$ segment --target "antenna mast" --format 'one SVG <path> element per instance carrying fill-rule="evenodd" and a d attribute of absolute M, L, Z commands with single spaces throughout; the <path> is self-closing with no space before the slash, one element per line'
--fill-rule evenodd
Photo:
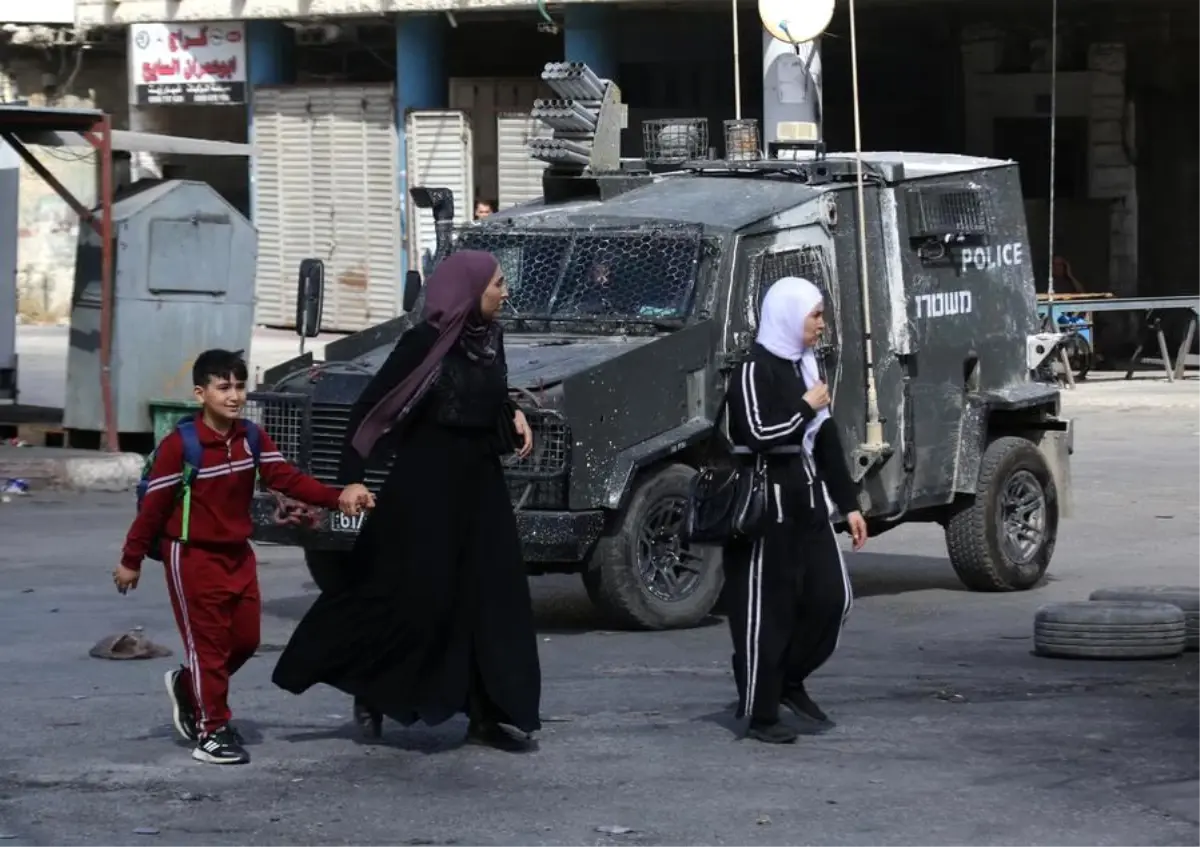
<path fill-rule="evenodd" d="M 857 177 L 856 181 L 858 238 L 860 269 L 860 294 L 862 305 L 864 368 L 866 372 L 866 431 L 865 446 L 869 452 L 879 452 L 884 446 L 882 423 L 879 412 L 871 324 L 869 272 L 866 232 L 865 197 L 863 171 L 860 105 L 855 0 L 849 0 L 850 39 L 855 150 Z"/>

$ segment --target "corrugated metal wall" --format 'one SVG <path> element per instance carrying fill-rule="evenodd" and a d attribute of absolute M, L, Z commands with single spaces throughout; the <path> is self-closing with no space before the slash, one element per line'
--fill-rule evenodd
<path fill-rule="evenodd" d="M 323 330 L 357 331 L 393 317 L 399 312 L 400 269 L 398 260 L 399 228 L 396 162 L 397 152 L 392 86 L 385 85 L 337 85 L 255 89 L 253 143 L 257 146 L 255 223 L 260 233 L 258 272 L 256 278 L 256 322 L 276 326 L 294 326 L 296 274 L 300 260 L 312 256 L 326 263 L 326 288 Z"/>
<path fill-rule="evenodd" d="M 454 195 L 455 222 L 459 224 L 472 220 L 474 202 L 472 137 L 470 124 L 463 112 L 452 110 L 412 111 L 406 116 L 407 138 L 407 163 L 408 183 L 410 187 L 442 187 L 451 189 Z M 423 270 L 424 257 L 435 252 L 436 240 L 433 217 L 429 210 L 419 209 L 412 203 L 408 203 L 407 244 L 410 269 Z"/>
<path fill-rule="evenodd" d="M 496 120 L 498 203 L 501 209 L 539 199 L 542 195 L 542 179 L 545 163 L 532 157 L 527 149 L 530 139 L 551 137 L 552 131 L 540 121 L 532 118 L 528 113 L 508 113 L 499 115 Z"/>

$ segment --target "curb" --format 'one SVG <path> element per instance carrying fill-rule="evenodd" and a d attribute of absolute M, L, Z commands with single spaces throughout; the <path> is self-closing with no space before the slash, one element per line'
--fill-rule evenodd
<path fill-rule="evenodd" d="M 24 458 L 14 455 L 0 454 L 0 479 L 24 479 L 32 490 L 57 489 L 116 492 L 133 490 L 140 478 L 144 461 L 141 455 L 132 452 L 110 455 Z"/>

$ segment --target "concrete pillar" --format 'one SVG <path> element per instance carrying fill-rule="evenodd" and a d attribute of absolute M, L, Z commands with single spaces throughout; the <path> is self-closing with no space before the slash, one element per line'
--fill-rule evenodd
<path fill-rule="evenodd" d="M 398 165 L 401 232 L 399 266 L 403 272 L 409 268 L 407 237 L 409 199 L 408 194 L 406 115 L 411 110 L 444 109 L 448 107 L 449 86 L 445 56 L 447 21 L 442 13 L 398 15 L 395 20 L 396 32 L 396 115 L 399 161 Z M 457 208 L 466 198 L 455 198 Z"/>
<path fill-rule="evenodd" d="M 291 29 L 276 21 L 255 20 L 246 22 L 247 79 L 252 90 L 254 86 L 291 84 L 295 79 L 295 41 Z"/>
<path fill-rule="evenodd" d="M 253 20 L 245 23 L 247 74 L 247 142 L 253 143 L 254 88 L 258 86 L 285 85 L 295 82 L 295 41 L 291 30 L 280 22 L 267 20 Z M 256 160 L 251 156 L 248 161 L 249 199 L 251 221 L 256 219 Z"/>
<path fill-rule="evenodd" d="M 764 145 L 779 140 L 778 125 L 783 122 L 803 121 L 818 124 L 819 138 L 824 138 L 819 108 L 821 101 L 822 70 L 820 53 L 815 41 L 794 46 L 776 39 L 764 30 L 762 34 L 763 42 L 762 62 L 763 72 L 763 120 L 762 133 Z"/>
<path fill-rule="evenodd" d="M 564 61 L 585 62 L 600 78 L 616 81 L 619 61 L 615 7 L 599 3 L 567 4 L 564 13 Z"/>

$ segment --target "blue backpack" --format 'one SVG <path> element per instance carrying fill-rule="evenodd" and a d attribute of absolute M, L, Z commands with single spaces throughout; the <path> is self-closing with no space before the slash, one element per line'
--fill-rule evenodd
<path fill-rule="evenodd" d="M 183 466 L 176 499 L 182 502 L 182 512 L 180 542 L 187 543 L 189 538 L 190 507 L 192 486 L 201 468 L 203 448 L 199 438 L 194 417 L 185 417 L 176 424 L 175 430 L 181 437 L 183 448 Z M 261 454 L 261 429 L 253 421 L 243 420 L 247 445 L 254 461 L 256 477 L 259 469 Z M 145 460 L 142 474 L 136 489 L 136 502 L 140 512 L 150 481 L 150 476 L 158 450 L 162 441 Z M 146 558 L 162 562 L 161 533 L 154 538 Z"/>

